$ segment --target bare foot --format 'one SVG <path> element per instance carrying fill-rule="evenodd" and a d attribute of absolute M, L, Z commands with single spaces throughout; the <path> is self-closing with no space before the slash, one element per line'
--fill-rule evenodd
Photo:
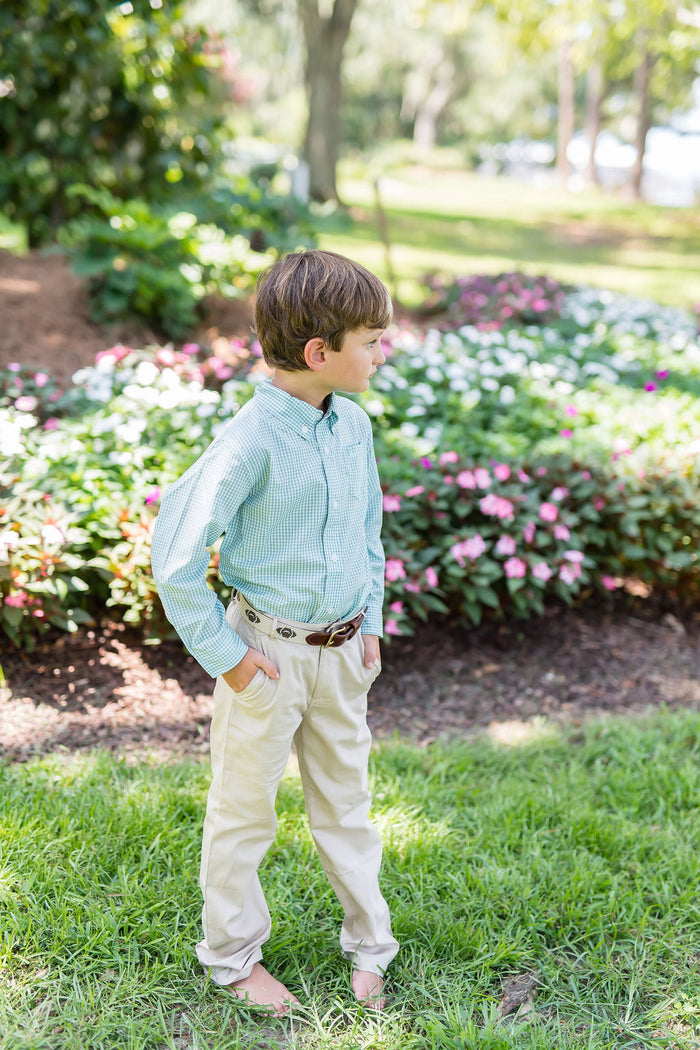
<path fill-rule="evenodd" d="M 250 975 L 227 986 L 230 991 L 238 998 L 244 1002 L 262 1007 L 274 1017 L 281 1017 L 289 1012 L 289 1004 L 300 1002 L 280 981 L 278 981 L 257 961 L 254 965 Z"/>
<path fill-rule="evenodd" d="M 380 1010 L 384 1009 L 386 1002 L 383 992 L 384 982 L 382 977 L 372 972 L 355 969 L 352 974 L 352 989 L 358 1001 L 370 1009 Z"/>

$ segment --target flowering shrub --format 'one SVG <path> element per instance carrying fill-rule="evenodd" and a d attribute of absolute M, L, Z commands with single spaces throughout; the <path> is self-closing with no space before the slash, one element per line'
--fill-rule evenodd
<path fill-rule="evenodd" d="M 4 597 L 0 611 L 0 629 L 14 642 L 18 644 L 52 626 L 67 630 L 76 630 L 79 624 L 89 622 L 92 618 L 82 607 L 89 585 L 85 580 L 87 533 L 76 525 L 77 515 L 68 513 L 65 508 L 40 495 L 30 486 L 17 482 L 16 478 L 0 474 L 0 593 Z"/>
<path fill-rule="evenodd" d="M 668 591 L 687 601 L 698 597 L 700 517 L 697 494 L 700 417 L 700 352 L 693 315 L 618 296 L 581 289 L 567 294 L 555 323 L 500 330 L 467 325 L 449 332 L 394 329 L 387 337 L 387 361 L 360 400 L 373 419 L 384 500 L 387 594 L 385 613 L 387 635 L 409 632 L 416 620 L 445 612 L 475 623 L 488 616 L 537 614 L 547 601 L 581 601 L 593 593 L 629 586 Z M 71 630 L 106 609 L 156 640 L 168 633 L 149 569 L 150 536 L 162 488 L 182 474 L 267 373 L 256 346 L 237 340 L 207 352 L 194 344 L 136 350 L 121 345 L 99 354 L 93 367 L 81 370 L 65 390 L 45 373 L 13 365 L 0 375 L 0 445 L 7 464 L 0 482 L 0 629 L 17 645 L 28 645 L 47 624 Z M 216 579 L 214 554 L 209 581 L 225 597 L 225 588 Z"/>
<path fill-rule="evenodd" d="M 700 542 L 700 507 L 695 496 L 697 479 L 662 476 L 623 480 L 560 457 L 536 464 L 509 465 L 505 462 L 467 463 L 453 450 L 447 450 L 434 461 L 422 460 L 423 483 L 384 495 L 387 598 L 388 609 L 425 617 L 438 597 L 441 608 L 478 625 L 484 615 L 525 617 L 543 611 L 547 597 L 569 603 L 594 591 L 617 590 L 629 577 L 659 588 L 668 587 L 689 600 L 700 595 L 697 549 Z M 396 634 L 411 628 L 405 617 L 394 624 Z M 659 511 L 665 520 L 659 528 Z"/>
<path fill-rule="evenodd" d="M 547 276 L 529 276 L 519 273 L 502 273 L 494 276 L 471 276 L 459 277 L 430 274 L 423 279 L 429 293 L 422 307 L 424 313 L 445 315 L 438 326 L 444 329 L 456 328 L 466 325 L 475 325 L 482 329 L 500 328 L 508 325 L 539 324 L 552 321 L 560 315 L 565 300 L 567 288 Z"/>

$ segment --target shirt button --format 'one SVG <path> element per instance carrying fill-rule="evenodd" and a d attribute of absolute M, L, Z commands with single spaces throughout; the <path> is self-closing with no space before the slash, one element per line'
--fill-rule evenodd
<path fill-rule="evenodd" d="M 306 433 L 307 433 L 309 428 L 305 425 L 301 427 L 301 432 L 305 434 Z"/>
<path fill-rule="evenodd" d="M 325 446 L 324 451 L 327 455 L 330 451 L 330 448 L 327 446 Z"/>
<path fill-rule="evenodd" d="M 331 557 L 331 559 L 333 562 L 337 562 L 338 560 L 338 555 L 336 554 L 332 554 Z"/>
<path fill-rule="evenodd" d="M 338 508 L 338 502 L 339 501 L 335 500 L 333 502 L 333 508 L 336 509 Z"/>

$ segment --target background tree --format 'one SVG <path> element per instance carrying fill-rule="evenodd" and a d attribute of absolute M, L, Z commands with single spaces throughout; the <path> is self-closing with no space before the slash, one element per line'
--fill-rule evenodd
<path fill-rule="evenodd" d="M 163 7 L 161 0 L 132 0 L 118 5 L 107 0 L 5 0 L 0 9 L 0 45 L 6 96 L 0 102 L 0 202 L 9 218 L 26 223 L 32 245 L 50 239 L 58 226 L 84 206 L 66 194 L 69 187 L 78 181 L 109 189 L 118 196 L 140 195 L 156 199 L 166 196 L 173 185 L 194 186 L 209 174 L 213 157 L 212 140 L 220 123 L 209 69 L 217 62 L 200 30 L 182 25 L 180 3 Z"/>
<path fill-rule="evenodd" d="M 666 121 L 675 107 L 689 103 L 693 83 L 700 67 L 700 3 L 675 0 L 621 0 L 618 18 L 611 29 L 618 56 L 617 70 L 620 81 L 630 86 L 635 124 L 635 145 L 637 152 L 630 185 L 636 197 L 641 196 L 644 159 L 648 132 L 654 121 Z"/>
<path fill-rule="evenodd" d="M 308 104 L 308 117 L 303 149 L 305 159 L 309 167 L 309 190 L 312 198 L 321 201 L 337 199 L 336 168 L 340 138 L 340 120 L 342 93 L 342 70 L 343 54 L 358 0 L 335 0 L 328 14 L 320 12 L 318 0 L 297 0 L 300 19 L 303 27 L 306 50 L 305 76 Z"/>

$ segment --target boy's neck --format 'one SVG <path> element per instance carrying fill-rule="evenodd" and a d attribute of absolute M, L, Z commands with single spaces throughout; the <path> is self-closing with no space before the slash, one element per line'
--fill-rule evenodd
<path fill-rule="evenodd" d="M 273 386 L 284 391 L 290 395 L 311 405 L 319 411 L 326 412 L 332 391 L 329 391 L 326 385 L 318 382 L 319 378 L 314 372 L 293 372 L 276 368 L 271 382 Z"/>

